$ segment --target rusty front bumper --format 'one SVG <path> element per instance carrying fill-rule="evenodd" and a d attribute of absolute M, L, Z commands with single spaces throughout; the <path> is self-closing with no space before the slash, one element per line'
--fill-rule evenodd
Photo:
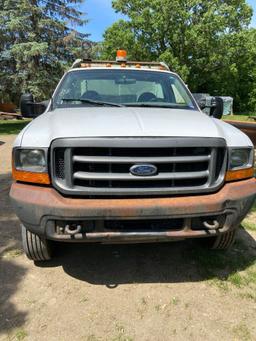
<path fill-rule="evenodd" d="M 179 239 L 209 236 L 225 232 L 238 226 L 251 207 L 256 197 L 256 179 L 250 179 L 226 184 L 221 190 L 214 194 L 187 196 L 179 196 L 168 198 L 91 199 L 67 198 L 60 195 L 55 189 L 17 183 L 13 184 L 10 193 L 17 215 L 25 226 L 32 231 L 52 239 L 72 241 L 97 241 L 101 242 L 110 241 L 160 241 L 168 239 Z M 59 236 L 55 230 L 55 221 L 67 221 L 93 221 L 119 220 L 126 219 L 172 219 L 174 218 L 184 218 L 185 223 L 184 228 L 179 230 L 157 231 L 145 231 L 139 232 L 135 230 L 128 232 L 100 230 L 74 236 Z M 194 217 L 222 215 L 226 215 L 226 221 L 220 230 L 193 230 L 188 222 Z"/>

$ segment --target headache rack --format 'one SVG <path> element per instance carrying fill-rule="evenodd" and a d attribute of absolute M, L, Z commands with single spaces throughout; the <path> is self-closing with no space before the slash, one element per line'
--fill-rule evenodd
<path fill-rule="evenodd" d="M 119 68 L 134 68 L 141 69 L 139 68 L 148 69 L 153 69 L 157 70 L 170 71 L 168 65 L 163 62 L 150 62 L 128 61 L 106 61 L 108 60 L 103 61 L 99 60 L 83 59 L 78 59 L 72 64 L 72 69 L 77 68 L 93 68 L 98 67 Z"/>

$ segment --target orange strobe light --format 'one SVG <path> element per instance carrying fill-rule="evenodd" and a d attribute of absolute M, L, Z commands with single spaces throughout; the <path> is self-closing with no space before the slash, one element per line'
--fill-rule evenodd
<path fill-rule="evenodd" d="M 118 50 L 117 53 L 116 57 L 116 61 L 127 61 L 127 54 L 126 50 Z"/>

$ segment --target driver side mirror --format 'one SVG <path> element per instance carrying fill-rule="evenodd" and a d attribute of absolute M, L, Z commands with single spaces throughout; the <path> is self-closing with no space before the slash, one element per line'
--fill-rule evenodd
<path fill-rule="evenodd" d="M 32 94 L 24 94 L 21 96 L 20 103 L 20 108 L 22 116 L 22 117 L 27 118 L 35 118 L 42 114 L 47 108 L 49 101 L 46 101 L 38 103 L 34 102 L 34 99 Z"/>

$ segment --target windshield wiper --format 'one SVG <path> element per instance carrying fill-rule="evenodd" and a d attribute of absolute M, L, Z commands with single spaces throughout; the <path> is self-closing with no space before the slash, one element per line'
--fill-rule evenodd
<path fill-rule="evenodd" d="M 172 104 L 163 104 L 145 103 L 132 103 L 126 104 L 126 107 L 137 107 L 154 108 L 158 108 L 175 109 L 188 109 L 188 107 L 187 106 L 183 106 Z"/>
<path fill-rule="evenodd" d="M 183 109 L 188 107 L 182 107 L 178 105 L 174 105 L 168 104 L 167 105 L 163 104 L 145 103 L 136 103 L 132 104 L 126 104 L 127 107 L 145 107 L 162 108 L 178 108 Z"/>
<path fill-rule="evenodd" d="M 120 107 L 124 107 L 124 105 L 110 102 L 97 101 L 88 99 L 84 99 L 80 98 L 81 99 L 66 98 L 62 98 L 62 101 L 69 102 L 80 102 L 84 103 L 93 104 L 101 106 L 109 106 Z"/>

